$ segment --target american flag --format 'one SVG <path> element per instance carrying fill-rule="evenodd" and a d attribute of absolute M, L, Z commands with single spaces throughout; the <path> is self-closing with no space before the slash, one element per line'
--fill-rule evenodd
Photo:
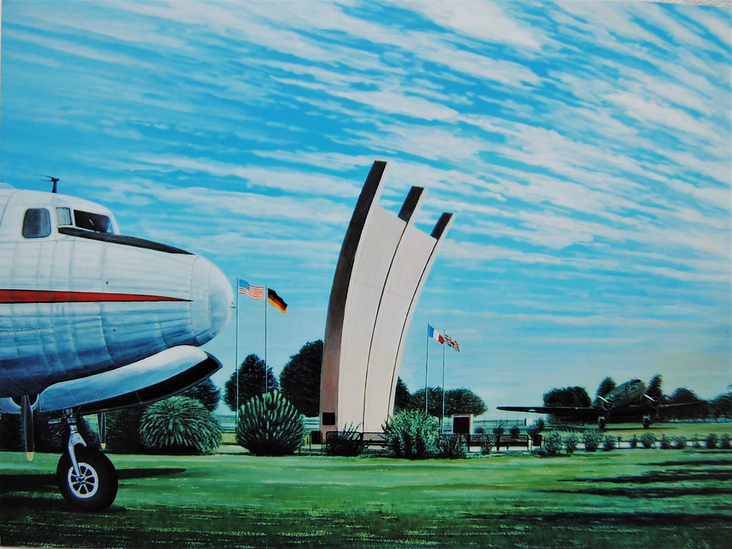
<path fill-rule="evenodd" d="M 264 286 L 254 286 L 245 281 L 240 279 L 238 285 L 238 293 L 246 296 L 254 300 L 264 300 Z"/>

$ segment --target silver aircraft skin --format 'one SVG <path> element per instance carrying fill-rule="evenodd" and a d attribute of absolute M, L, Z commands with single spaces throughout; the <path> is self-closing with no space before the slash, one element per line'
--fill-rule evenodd
<path fill-rule="evenodd" d="M 0 188 L 0 394 L 0 413 L 22 414 L 27 452 L 33 454 L 32 419 L 33 412 L 61 412 L 71 429 L 68 452 L 59 465 L 59 483 L 65 498 L 80 507 L 91 509 L 107 507 L 114 498 L 104 486 L 111 465 L 104 455 L 99 463 L 77 463 L 77 452 L 94 461 L 74 425 L 79 414 L 98 412 L 159 400 L 188 388 L 221 368 L 219 361 L 198 348 L 221 332 L 233 309 L 233 289 L 223 273 L 208 260 L 175 247 L 121 234 L 112 213 L 101 205 L 75 197 L 44 192 Z M 116 495 L 116 478 L 114 474 L 113 491 Z"/>

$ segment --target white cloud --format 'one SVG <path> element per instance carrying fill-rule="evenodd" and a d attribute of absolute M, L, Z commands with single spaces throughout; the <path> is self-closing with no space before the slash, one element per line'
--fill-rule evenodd
<path fill-rule="evenodd" d="M 453 2 L 440 0 L 427 2 L 396 2 L 399 6 L 416 11 L 432 20 L 436 24 L 455 32 L 458 36 L 465 36 L 485 42 L 507 44 L 518 47 L 524 47 L 532 49 L 538 49 L 542 46 L 537 30 L 519 23 L 514 19 L 507 15 L 498 3 L 485 1 L 463 1 L 457 5 Z"/>

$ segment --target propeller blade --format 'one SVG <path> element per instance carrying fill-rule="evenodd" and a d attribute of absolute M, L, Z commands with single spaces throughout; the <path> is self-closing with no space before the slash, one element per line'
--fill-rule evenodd
<path fill-rule="evenodd" d="M 97 414 L 98 423 L 98 427 L 101 446 L 102 449 L 106 449 L 106 416 L 105 412 L 101 412 Z"/>
<path fill-rule="evenodd" d="M 32 461 L 34 457 L 34 436 L 33 413 L 29 397 L 27 396 L 23 396 L 21 402 L 21 428 L 24 441 L 24 445 L 28 461 Z"/>

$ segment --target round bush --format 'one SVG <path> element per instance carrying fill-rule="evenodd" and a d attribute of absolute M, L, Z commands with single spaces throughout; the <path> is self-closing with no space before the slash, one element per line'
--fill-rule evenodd
<path fill-rule="evenodd" d="M 439 429 L 436 419 L 421 410 L 406 410 L 396 414 L 387 424 L 383 426 L 387 447 L 395 457 L 411 459 L 425 459 L 437 455 L 437 442 L 439 435 Z"/>
<path fill-rule="evenodd" d="M 728 433 L 724 433 L 720 438 L 719 444 L 719 448 L 724 449 L 732 449 L 732 441 L 730 436 Z"/>
<path fill-rule="evenodd" d="M 567 454 L 572 455 L 576 451 L 579 441 L 579 439 L 577 435 L 573 433 L 569 433 L 564 439 L 564 443 Z"/>
<path fill-rule="evenodd" d="M 208 453 L 218 447 L 221 442 L 222 432 L 218 422 L 202 403 L 198 400 L 182 396 L 175 396 L 153 404 L 144 411 L 140 419 L 140 441 L 146 449 L 163 453 L 197 454 Z"/>
<path fill-rule="evenodd" d="M 237 442 L 253 454 L 260 456 L 280 456 L 294 454 L 302 444 L 305 432 L 303 415 L 277 390 L 254 396 L 241 407 L 239 421 L 237 427 Z"/>
<path fill-rule="evenodd" d="M 592 429 L 587 431 L 583 433 L 583 439 L 586 452 L 595 452 L 598 448 L 603 438 L 603 434 L 600 430 L 596 429 Z"/>
<path fill-rule="evenodd" d="M 610 435 L 606 435 L 603 445 L 603 451 L 611 451 L 616 449 L 618 441 L 618 437 Z"/>
<path fill-rule="evenodd" d="M 651 448 L 655 447 L 657 439 L 654 433 L 647 432 L 643 434 L 640 438 L 641 445 L 645 448 Z"/>
<path fill-rule="evenodd" d="M 563 439 L 562 434 L 555 430 L 552 430 L 545 435 L 541 447 L 543 451 L 542 453 L 546 455 L 555 455 L 559 453 L 562 447 Z"/>

